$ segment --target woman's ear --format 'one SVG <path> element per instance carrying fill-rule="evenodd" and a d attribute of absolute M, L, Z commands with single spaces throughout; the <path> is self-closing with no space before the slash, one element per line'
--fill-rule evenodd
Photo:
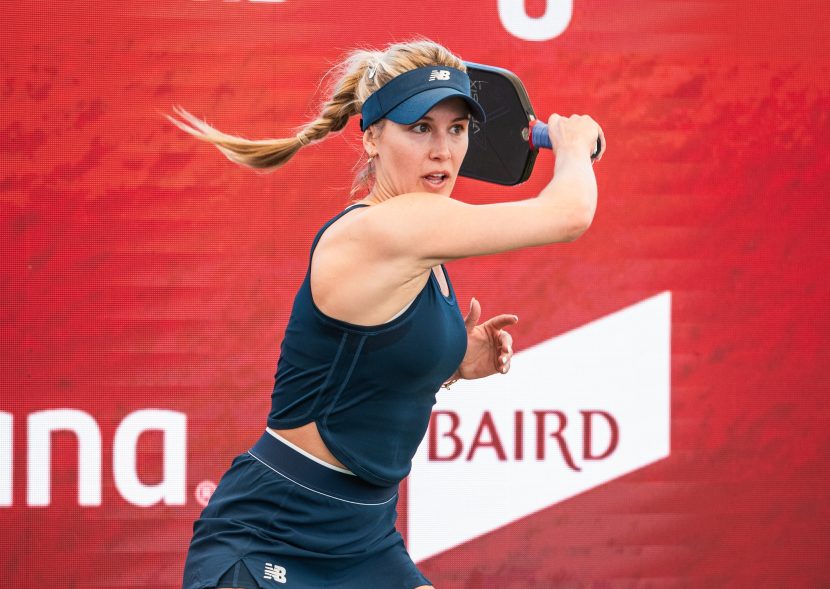
<path fill-rule="evenodd" d="M 379 133 L 378 125 L 372 125 L 364 131 L 362 140 L 364 149 L 368 156 L 372 157 L 376 156 L 378 152 L 377 145 L 377 140 Z"/>

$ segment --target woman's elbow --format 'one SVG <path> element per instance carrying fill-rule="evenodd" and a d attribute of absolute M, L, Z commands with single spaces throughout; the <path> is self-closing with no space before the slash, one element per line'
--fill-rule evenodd
<path fill-rule="evenodd" d="M 594 214 L 594 210 L 583 210 L 581 211 L 574 211 L 569 217 L 567 225 L 565 229 L 562 242 L 573 242 L 584 234 L 591 225 L 593 220 Z"/>

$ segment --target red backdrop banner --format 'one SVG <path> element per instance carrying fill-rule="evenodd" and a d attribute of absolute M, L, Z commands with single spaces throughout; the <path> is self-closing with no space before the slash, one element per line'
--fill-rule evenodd
<path fill-rule="evenodd" d="M 324 92 L 320 80 L 348 49 L 428 36 L 470 61 L 506 67 L 522 77 L 539 115 L 589 113 L 603 125 L 610 148 L 597 169 L 600 199 L 594 224 L 579 241 L 450 263 L 449 268 L 464 313 L 475 295 L 486 317 L 509 312 L 521 317 L 513 331 L 517 368 L 538 346 L 647 300 L 670 301 L 669 451 L 646 465 L 500 523 L 421 559 L 420 566 L 438 588 L 598 588 L 829 587 L 830 581 L 828 310 L 828 194 L 830 159 L 824 145 L 830 130 L 830 9 L 823 1 L 511 0 L 376 2 L 169 0 L 44 3 L 22 0 L 0 6 L 4 32 L 0 86 L 0 330 L 2 334 L 0 420 L 0 576 L 9 587 L 171 588 L 179 585 L 193 521 L 231 459 L 251 446 L 265 426 L 279 345 L 296 289 L 305 274 L 311 238 L 321 224 L 345 206 L 361 141 L 356 119 L 339 135 L 305 149 L 283 169 L 265 175 L 231 164 L 216 150 L 182 133 L 162 117 L 179 104 L 226 132 L 253 138 L 286 137 L 314 116 Z M 543 153 L 529 182 L 509 189 L 462 178 L 453 196 L 473 204 L 534 197 L 551 176 L 552 155 Z M 594 455 L 631 439 L 631 429 L 612 411 L 585 405 L 595 429 L 609 432 L 593 449 Z M 498 453 L 491 434 L 514 435 L 478 420 L 481 449 L 461 456 L 457 465 Z M 541 462 L 527 443 L 523 459 L 561 466 L 554 439 Z M 404 534 L 414 531 L 406 488 L 399 513 Z M 553 390 L 546 409 L 555 410 L 576 393 Z M 440 537 L 443 521 L 427 520 Z"/>

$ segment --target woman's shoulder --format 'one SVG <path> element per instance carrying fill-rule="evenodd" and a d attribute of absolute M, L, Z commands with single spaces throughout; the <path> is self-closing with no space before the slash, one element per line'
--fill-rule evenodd
<path fill-rule="evenodd" d="M 319 229 L 315 239 L 317 247 L 328 245 L 343 240 L 354 239 L 356 233 L 361 223 L 362 216 L 370 206 L 362 202 L 351 203 L 328 220 Z"/>
<path fill-rule="evenodd" d="M 428 277 L 422 270 L 390 255 L 381 243 L 372 242 L 366 231 L 365 217 L 375 205 L 354 210 L 344 215 L 323 232 L 316 247 L 312 252 L 309 276 L 309 285 L 315 305 L 327 316 L 356 325 L 378 325 L 387 321 L 398 312 L 422 290 Z"/>

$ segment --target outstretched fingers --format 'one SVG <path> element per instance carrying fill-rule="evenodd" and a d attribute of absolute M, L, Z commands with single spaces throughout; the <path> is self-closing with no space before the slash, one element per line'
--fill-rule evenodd
<path fill-rule="evenodd" d="M 498 371 L 506 374 L 510 367 L 510 363 L 513 355 L 512 344 L 512 337 L 509 332 L 501 330 L 498 333 L 499 342 L 498 365 Z"/>

